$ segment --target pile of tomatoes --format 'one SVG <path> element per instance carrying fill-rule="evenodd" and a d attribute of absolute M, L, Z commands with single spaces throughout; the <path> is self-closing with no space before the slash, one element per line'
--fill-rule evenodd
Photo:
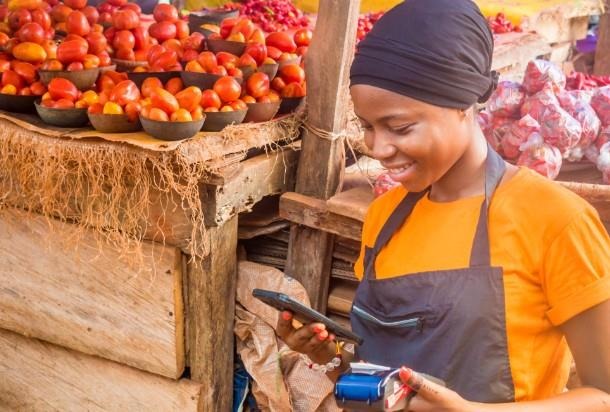
<path fill-rule="evenodd" d="M 504 13 L 499 12 L 495 17 L 491 16 L 487 18 L 488 24 L 493 34 L 501 34 L 513 32 L 521 32 L 522 30 L 519 25 L 513 25 L 513 23 L 505 17 Z"/>
<path fill-rule="evenodd" d="M 373 12 L 362 15 L 359 17 L 357 29 L 357 41 L 359 42 L 364 39 L 365 36 L 371 31 L 373 27 L 377 22 L 385 13 L 381 11 L 373 13 Z"/>
<path fill-rule="evenodd" d="M 261 27 L 264 31 L 269 32 L 283 31 L 298 28 L 305 28 L 310 26 L 310 19 L 305 15 L 289 0 L 246 0 L 240 10 L 240 14 L 249 17 L 253 22 Z"/>

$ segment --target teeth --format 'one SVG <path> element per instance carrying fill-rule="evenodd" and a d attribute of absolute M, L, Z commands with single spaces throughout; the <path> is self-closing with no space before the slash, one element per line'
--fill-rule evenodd
<path fill-rule="evenodd" d="M 407 165 L 407 166 L 399 168 L 390 168 L 389 171 L 394 174 L 398 174 L 403 172 L 408 169 L 411 165 Z"/>

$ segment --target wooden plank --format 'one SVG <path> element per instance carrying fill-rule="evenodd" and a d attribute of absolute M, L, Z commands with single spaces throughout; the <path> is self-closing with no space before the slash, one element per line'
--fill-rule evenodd
<path fill-rule="evenodd" d="M 226 180 L 223 186 L 207 186 L 208 200 L 204 205 L 204 212 L 206 219 L 206 224 L 210 226 L 219 226 L 238 214 L 250 210 L 254 204 L 266 196 L 283 193 L 294 188 L 295 176 L 299 155 L 297 147 L 292 145 L 272 153 L 260 155 L 244 161 L 240 170 L 230 178 Z"/>
<path fill-rule="evenodd" d="M 572 55 L 572 51 L 574 46 L 573 42 L 567 41 L 569 42 L 558 43 L 551 46 L 552 50 L 549 56 L 549 61 L 557 64 L 561 66 L 564 63 L 569 60 L 570 56 Z"/>
<path fill-rule="evenodd" d="M 606 13 L 600 17 L 598 38 L 596 52 L 595 56 L 594 73 L 598 75 L 610 75 L 610 0 L 605 0 L 605 7 Z"/>
<path fill-rule="evenodd" d="M 571 17 L 560 12 L 548 13 L 541 13 L 536 20 L 528 28 L 534 31 L 542 36 L 547 42 L 552 43 L 571 42 L 585 38 L 587 34 L 589 15 L 597 15 L 601 11 L 597 8 L 594 10 L 583 10 L 579 12 L 573 12 Z"/>
<path fill-rule="evenodd" d="M 372 190 L 368 185 L 364 187 L 359 187 L 339 193 L 328 200 L 327 205 L 329 212 L 352 218 L 359 221 L 364 221 L 369 205 L 374 199 L 374 194 Z"/>
<path fill-rule="evenodd" d="M 176 381 L 137 370 L 121 364 L 84 354 L 0 329 L 0 411 L 89 411 L 93 412 L 110 411 L 148 411 L 153 412 L 180 411 L 191 412 L 200 411 L 201 385 L 188 380 Z"/>
<path fill-rule="evenodd" d="M 284 218 L 294 223 L 314 229 L 333 234 L 357 241 L 361 239 L 362 222 L 351 218 L 329 212 L 325 201 L 309 197 L 295 193 L 286 193 L 280 199 L 280 215 Z M 322 249 L 324 244 L 318 244 L 318 249 Z M 289 249 L 289 255 L 293 248 L 293 245 Z"/>
<path fill-rule="evenodd" d="M 502 74 L 509 71 L 515 67 L 525 67 L 529 61 L 552 52 L 548 42 L 539 35 L 535 33 L 505 33 L 507 34 L 498 35 L 495 40 L 492 64 L 492 69 L 498 71 Z"/>
<path fill-rule="evenodd" d="M 240 226 L 239 229 L 238 236 L 240 240 L 246 240 L 250 239 L 264 235 L 270 234 L 289 227 L 289 223 L 284 221 L 278 221 L 280 222 L 272 223 L 265 227 L 258 227 Z"/>
<path fill-rule="evenodd" d="M 207 234 L 209 238 L 211 254 L 202 261 L 192 260 L 188 263 L 188 299 L 187 312 L 189 352 L 188 357 L 192 379 L 203 384 L 203 396 L 202 400 L 203 410 L 207 412 L 216 411 L 223 412 L 231 410 L 232 405 L 233 369 L 233 329 L 235 305 L 238 217 L 233 217 L 223 225 L 208 229 Z"/>
<path fill-rule="evenodd" d="M 92 232 L 86 232 L 80 240 L 77 251 L 73 245 L 62 245 L 62 240 L 75 235 L 75 225 L 48 221 L 42 217 L 20 213 L 13 209 L 5 209 L 0 216 L 0 327 L 86 353 L 106 358 L 154 373 L 172 378 L 181 376 L 185 363 L 181 257 L 179 249 L 151 243 L 143 243 L 143 260 L 130 266 L 121 262 L 120 252 L 109 247 L 101 250 Z"/>
<path fill-rule="evenodd" d="M 347 127 L 347 120 L 349 68 L 354 51 L 360 0 L 320 0 L 315 31 L 305 64 L 308 80 L 307 127 L 303 134 L 301 159 L 297 173 L 296 192 L 326 200 L 336 193 L 344 166 L 344 143 L 342 139 L 331 140 L 319 137 L 320 132 L 312 133 L 314 129 L 333 134 L 343 132 Z M 333 238 L 327 233 L 313 231 L 309 228 L 293 226 L 290 235 L 290 245 L 286 273 L 300 281 L 308 292 L 312 307 L 323 312 L 327 301 L 327 292 L 332 254 Z"/>
<path fill-rule="evenodd" d="M 334 313 L 342 314 L 348 316 L 351 311 L 352 302 L 353 302 L 358 284 L 354 282 L 335 281 L 332 282 L 329 294 L 328 310 Z"/>

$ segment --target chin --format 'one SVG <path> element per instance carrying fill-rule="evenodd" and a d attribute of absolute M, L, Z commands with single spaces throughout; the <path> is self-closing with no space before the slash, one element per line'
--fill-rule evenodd
<path fill-rule="evenodd" d="M 409 192 L 420 192 L 424 191 L 430 187 L 431 185 L 430 183 L 421 181 L 416 181 L 408 180 L 410 181 L 406 181 L 398 182 Z"/>

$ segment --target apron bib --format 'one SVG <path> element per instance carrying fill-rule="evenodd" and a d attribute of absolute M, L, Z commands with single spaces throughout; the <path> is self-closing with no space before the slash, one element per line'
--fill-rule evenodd
<path fill-rule="evenodd" d="M 486 165 L 485 199 L 482 203 L 470 257 L 470 266 L 466 268 L 410 274 L 387 279 L 376 279 L 375 262 L 379 253 L 410 215 L 416 204 L 428 192 L 408 193 L 383 226 L 373 248 L 366 248 L 364 260 L 365 275 L 357 290 L 350 317 L 353 331 L 364 338 L 364 344 L 357 348 L 357 356 L 364 361 L 396 368 L 405 366 L 441 379 L 451 388 L 470 401 L 487 402 L 509 402 L 514 400 L 514 388 L 508 358 L 504 292 L 502 267 L 491 267 L 488 228 L 488 212 L 489 202 L 505 171 L 504 161 L 489 147 Z"/>

